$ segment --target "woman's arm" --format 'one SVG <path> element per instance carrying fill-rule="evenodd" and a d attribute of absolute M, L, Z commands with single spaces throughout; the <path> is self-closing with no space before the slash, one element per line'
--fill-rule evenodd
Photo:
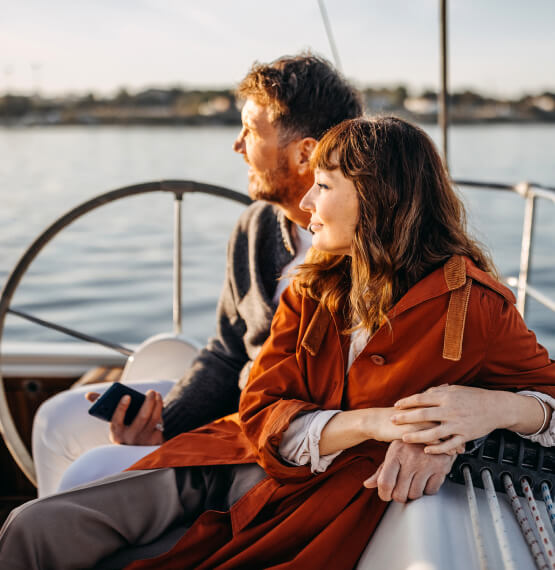
<path fill-rule="evenodd" d="M 241 396 L 239 415 L 243 431 L 256 451 L 259 463 L 270 475 L 279 480 L 301 479 L 310 475 L 310 468 L 285 465 L 279 451 L 279 445 L 294 420 L 301 414 L 325 409 L 325 402 L 315 403 L 307 382 L 296 358 L 296 354 L 303 299 L 288 288 L 283 295 L 273 321 L 271 334 L 253 365 L 248 383 Z M 378 439 L 383 442 L 401 438 L 404 433 L 427 426 L 396 426 L 389 421 L 394 408 L 375 408 L 338 413 L 324 429 L 325 433 L 319 443 L 320 455 L 328 455 L 354 446 L 368 439 Z"/>
<path fill-rule="evenodd" d="M 400 426 L 414 425 L 414 422 L 431 421 L 440 423 L 431 429 L 405 434 L 402 438 L 404 442 L 429 444 L 435 440 L 443 440 L 440 444 L 429 445 L 424 449 L 428 453 L 448 453 L 467 441 L 481 437 L 496 429 L 507 429 L 524 434 L 533 434 L 542 428 L 547 428 L 551 422 L 552 408 L 547 404 L 541 404 L 536 398 L 504 391 L 483 389 L 465 386 L 445 385 L 432 388 L 423 393 L 404 398 L 396 403 L 397 413 L 392 414 L 392 422 Z"/>
<path fill-rule="evenodd" d="M 551 361 L 545 349 L 538 344 L 535 335 L 528 328 L 513 304 L 498 296 L 484 295 L 481 300 L 480 314 L 489 316 L 488 341 L 476 380 L 481 388 L 474 388 L 466 386 L 441 386 L 430 389 L 424 393 L 400 400 L 396 405 L 400 409 L 394 420 L 399 425 L 406 425 L 411 422 L 434 421 L 441 423 L 437 427 L 417 434 L 405 435 L 403 441 L 428 443 L 427 452 L 436 453 L 449 453 L 459 444 L 486 435 L 495 429 L 505 428 L 524 434 L 535 434 L 539 429 L 549 427 L 553 409 L 550 405 L 540 403 L 536 398 L 515 393 L 523 390 L 537 392 L 542 398 L 555 395 L 555 363 Z M 548 445 L 553 443 L 549 438 L 542 438 L 541 444 Z M 436 445 L 431 445 L 431 441 L 439 439 L 446 440 Z"/>
<path fill-rule="evenodd" d="M 392 423 L 392 418 L 397 412 L 395 407 L 387 408 L 371 408 L 341 412 L 333 417 L 326 425 L 322 431 L 319 446 L 321 455 L 329 455 L 341 450 L 350 448 L 370 439 L 387 442 L 402 438 L 411 432 L 418 433 L 418 429 L 429 431 L 437 424 L 426 421 L 398 424 Z"/>

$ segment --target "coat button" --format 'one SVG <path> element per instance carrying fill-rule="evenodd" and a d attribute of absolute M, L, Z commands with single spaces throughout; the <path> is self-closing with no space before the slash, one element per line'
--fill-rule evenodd
<path fill-rule="evenodd" d="M 370 357 L 373 363 L 378 366 L 383 366 L 385 363 L 386 362 L 384 357 L 378 354 L 374 354 Z"/>

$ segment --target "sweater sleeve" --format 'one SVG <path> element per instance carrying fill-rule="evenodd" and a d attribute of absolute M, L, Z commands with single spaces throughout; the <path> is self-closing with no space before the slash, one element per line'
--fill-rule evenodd
<path fill-rule="evenodd" d="M 248 360 L 241 338 L 242 323 L 240 319 L 233 319 L 230 308 L 229 289 L 226 283 L 218 312 L 218 333 L 202 350 L 185 376 L 180 379 L 165 398 L 163 411 L 164 431 L 165 438 L 169 439 L 181 433 L 191 430 L 237 410 L 239 395 L 238 379 L 241 369 Z"/>
<path fill-rule="evenodd" d="M 244 259 L 248 257 L 248 239 L 246 229 L 238 222 L 228 242 L 226 269 L 224 284 L 217 306 L 217 333 L 201 351 L 186 374 L 180 379 L 165 398 L 163 411 L 164 435 L 167 440 L 179 434 L 196 428 L 228 414 L 237 411 L 240 392 L 238 382 L 241 371 L 249 361 L 244 338 L 247 326 L 238 309 L 238 301 L 234 284 L 236 277 L 235 273 L 238 269 L 235 262 L 237 258 Z"/>
<path fill-rule="evenodd" d="M 287 223 L 281 221 L 280 212 L 268 203 L 254 202 L 241 216 L 229 240 L 227 253 L 226 274 L 217 309 L 217 333 L 200 353 L 190 369 L 166 397 L 163 413 L 166 439 L 206 424 L 216 419 L 237 411 L 240 391 L 240 380 L 247 377 L 250 365 L 268 336 L 275 307 L 272 301 L 277 279 L 283 267 L 291 260 L 293 255 L 289 242 L 289 229 Z"/>
<path fill-rule="evenodd" d="M 238 379 L 241 370 L 248 360 L 242 338 L 244 324 L 235 309 L 233 296 L 228 278 L 227 277 L 218 307 L 218 324 L 217 335 L 209 340 L 207 346 L 203 348 L 186 375 L 180 379 L 165 398 L 163 411 L 164 433 L 166 439 L 203 425 L 237 410 L 239 395 Z"/>

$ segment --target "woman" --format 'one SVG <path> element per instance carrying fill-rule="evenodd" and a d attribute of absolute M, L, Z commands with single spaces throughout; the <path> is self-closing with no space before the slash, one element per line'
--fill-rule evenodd
<path fill-rule="evenodd" d="M 179 549 L 152 564 L 188 563 L 192 552 L 208 567 L 223 564 L 305 567 L 353 567 L 387 506 L 361 484 L 383 460 L 387 442 L 415 432 L 426 444 L 448 438 L 442 452 L 460 446 L 464 434 L 446 430 L 451 420 L 436 405 L 434 417 L 413 417 L 426 412 L 422 407 L 405 413 L 392 406 L 401 399 L 436 385 L 458 384 L 517 390 L 532 389 L 555 396 L 555 368 L 513 306 L 513 295 L 491 275 L 494 266 L 464 231 L 464 213 L 434 146 L 423 131 L 397 118 L 347 121 L 327 132 L 314 151 L 315 184 L 300 203 L 310 212 L 313 249 L 281 299 L 270 336 L 255 364 L 240 403 L 239 420 L 258 462 L 269 476 L 231 507 L 233 538 L 220 547 L 199 552 L 199 523 L 184 536 Z M 480 436 L 500 426 L 531 434 L 547 426 L 547 413 L 537 399 L 509 393 L 503 396 L 511 405 L 508 416 L 481 422 Z M 166 443 L 166 457 L 138 463 L 141 468 L 183 464 L 183 441 L 170 452 Z M 405 422 L 420 421 L 449 419 L 438 427 Z M 475 404 L 484 394 L 460 387 Z M 425 406 L 429 405 L 431 391 L 422 397 Z"/>
<path fill-rule="evenodd" d="M 302 207 L 310 211 L 313 250 L 282 297 L 269 337 L 253 367 L 249 381 L 242 395 L 239 414 L 176 437 L 135 465 L 134 469 L 160 469 L 142 476 L 145 497 L 159 490 L 150 475 L 175 470 L 181 500 L 192 524 L 175 546 L 164 555 L 132 564 L 131 568 L 212 568 L 216 567 L 353 568 L 386 507 L 374 490 L 364 488 L 362 482 L 379 468 L 390 440 L 414 437 L 444 452 L 459 447 L 469 434 L 452 404 L 454 389 L 442 385 L 461 384 L 459 396 L 475 404 L 482 395 L 466 385 L 509 390 L 535 390 L 555 397 L 555 367 L 516 312 L 513 295 L 490 274 L 493 265 L 464 231 L 463 210 L 431 141 L 421 130 L 397 118 L 347 121 L 327 132 L 312 157 L 316 182 L 303 199 Z M 551 413 L 537 398 L 508 393 L 506 397 L 511 415 L 482 422 L 475 436 L 503 426 L 528 434 L 545 429 Z M 109 493 L 119 498 L 126 488 L 110 480 L 108 493 L 96 485 L 94 499 L 83 504 L 87 513 L 96 508 L 94 537 L 98 537 L 112 502 Z M 64 521 L 67 504 L 75 505 L 89 494 L 82 489 L 50 498 L 51 509 Z M 114 515 L 136 519 L 147 516 L 136 506 L 119 503 Z M 30 508 L 25 519 L 14 518 L 20 530 L 37 518 L 46 519 L 49 511 Z M 435 386 L 418 400 L 402 399 Z M 8 543 L 12 528 L 9 524 L 0 539 Z M 216 466 L 196 471 L 182 466 Z M 129 541 L 142 540 L 138 530 Z M 33 543 L 27 549 L 48 550 Z M 71 519 L 78 529 L 82 516 Z M 164 524 L 174 524 L 180 514 Z"/>

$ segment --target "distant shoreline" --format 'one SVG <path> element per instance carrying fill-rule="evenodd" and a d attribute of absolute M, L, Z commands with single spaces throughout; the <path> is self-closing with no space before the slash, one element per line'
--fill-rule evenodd
<path fill-rule="evenodd" d="M 239 125 L 241 102 L 237 100 L 234 91 L 229 89 L 201 91 L 195 90 L 153 88 L 132 94 L 123 89 L 112 98 L 100 98 L 93 93 L 83 96 L 69 96 L 58 98 L 46 98 L 39 95 L 23 95 L 5 94 L 0 97 L 0 126 L 67 126 L 71 125 L 90 126 L 104 125 L 121 126 L 131 125 L 146 126 L 212 126 Z M 517 100 L 504 100 L 491 98 L 469 91 L 449 94 L 448 111 L 450 124 L 555 124 L 555 93 L 548 92 L 532 95 L 526 95 Z M 437 93 L 428 90 L 418 96 L 410 95 L 404 85 L 391 88 L 367 88 L 361 91 L 365 108 L 369 114 L 393 114 L 421 124 L 437 124 L 439 105 Z"/>
<path fill-rule="evenodd" d="M 30 129 L 34 128 L 84 127 L 94 128 L 113 127 L 150 127 L 154 128 L 167 127 L 183 128 L 230 127 L 237 127 L 241 125 L 240 121 L 225 121 L 203 120 L 195 119 L 191 120 L 146 121 L 136 120 L 91 122 L 42 122 L 0 121 L 0 129 Z M 509 125 L 555 125 L 555 118 L 543 119 L 493 118 L 491 119 L 462 119 L 450 120 L 448 124 L 460 126 Z M 399 115 L 415 123 L 426 125 L 438 124 L 437 118 L 425 118 L 392 112 L 386 114 Z"/>

